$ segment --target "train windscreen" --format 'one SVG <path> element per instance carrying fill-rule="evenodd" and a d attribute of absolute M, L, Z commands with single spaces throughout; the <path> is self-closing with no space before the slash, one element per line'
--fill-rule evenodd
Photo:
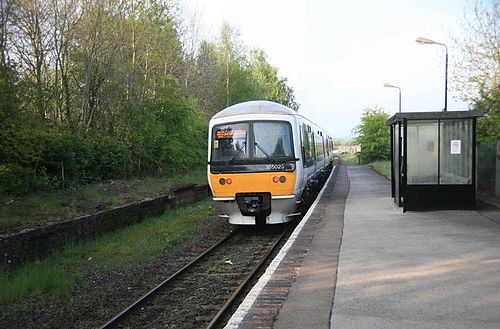
<path fill-rule="evenodd" d="M 280 157 L 290 157 L 293 155 L 291 143 L 292 142 L 290 125 L 286 122 L 256 122 L 253 124 L 254 144 L 254 154 L 255 158 L 260 158 L 269 157 L 273 158 Z"/>
<path fill-rule="evenodd" d="M 228 163 L 235 162 L 267 162 L 286 161 L 294 158 L 292 139 L 292 131 L 290 123 L 283 121 L 252 121 L 248 122 L 229 123 L 215 126 L 212 132 L 212 153 L 211 160 L 216 162 L 220 161 Z"/>
<path fill-rule="evenodd" d="M 212 160 L 223 160 L 244 159 L 249 157 L 248 149 L 249 127 L 249 123 L 235 123 L 229 124 L 220 125 L 214 128 L 214 132 L 212 148 Z"/>

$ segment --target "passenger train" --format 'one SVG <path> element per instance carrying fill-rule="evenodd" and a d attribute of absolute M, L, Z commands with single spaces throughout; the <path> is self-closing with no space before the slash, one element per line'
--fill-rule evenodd
<path fill-rule="evenodd" d="M 232 224 L 245 225 L 285 223 L 292 220 L 300 214 L 304 200 L 319 183 L 324 180 L 332 169 L 333 152 L 333 141 L 322 128 L 288 107 L 269 101 L 250 101 L 231 106 L 214 115 L 209 123 L 208 168 L 208 179 L 214 200 L 220 203 L 222 212 L 219 216 L 228 220 Z"/>

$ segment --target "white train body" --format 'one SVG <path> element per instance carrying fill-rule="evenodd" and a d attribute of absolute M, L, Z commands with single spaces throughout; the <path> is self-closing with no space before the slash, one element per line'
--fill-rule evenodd
<path fill-rule="evenodd" d="M 219 217 L 226 218 L 231 224 L 252 225 L 259 223 L 274 224 L 288 222 L 300 214 L 299 207 L 308 192 L 329 173 L 332 165 L 333 149 L 332 139 L 321 128 L 298 113 L 282 105 L 267 101 L 252 101 L 234 105 L 219 112 L 209 122 L 208 168 L 208 181 L 215 201 L 220 202 L 222 212 Z"/>

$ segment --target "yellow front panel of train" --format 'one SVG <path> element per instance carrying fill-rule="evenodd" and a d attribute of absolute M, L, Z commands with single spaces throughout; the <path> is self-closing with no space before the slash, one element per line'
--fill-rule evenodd
<path fill-rule="evenodd" d="M 276 172 L 254 173 L 239 173 L 217 174 L 210 174 L 213 197 L 235 197 L 235 193 L 258 192 L 270 192 L 272 196 L 283 195 L 289 195 L 293 194 L 296 178 L 296 171 L 292 172 Z M 221 185 L 221 177 L 224 183 Z"/>

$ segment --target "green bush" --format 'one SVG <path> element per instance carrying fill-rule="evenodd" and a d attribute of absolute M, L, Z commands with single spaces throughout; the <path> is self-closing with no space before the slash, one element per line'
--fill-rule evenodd
<path fill-rule="evenodd" d="M 32 182 L 35 175 L 33 170 L 29 168 L 22 167 L 18 165 L 14 164 L 0 164 L 0 193 L 12 193 L 17 195 L 21 194 L 25 194 L 31 190 Z"/>
<path fill-rule="evenodd" d="M 156 96 L 128 109 L 120 124 L 120 134 L 119 139 L 123 140 L 126 147 L 126 162 L 127 174 L 136 176 L 172 174 L 181 172 L 202 165 L 206 162 L 206 136 L 207 124 L 200 116 L 195 104 L 189 96 L 181 91 L 175 79 L 166 79 Z"/>
<path fill-rule="evenodd" d="M 206 140 L 207 122 L 202 119 L 194 101 L 178 87 L 177 80 L 169 78 L 163 81 L 156 95 L 135 105 L 130 105 L 122 111 L 112 131 L 94 131 L 88 134 L 48 126 L 38 121 L 28 113 L 22 113 L 8 121 L 2 122 L 0 133 L 0 193 L 22 194 L 35 190 L 48 190 L 62 188 L 70 182 L 84 183 L 101 179 L 166 175 L 179 173 L 203 166 L 206 162 Z"/>
<path fill-rule="evenodd" d="M 108 179 L 117 178 L 121 178 L 125 176 L 124 167 L 125 169 L 125 145 L 109 136 L 106 136 L 98 138 L 94 138 L 91 140 L 92 154 L 92 161 L 86 169 L 84 177 L 90 177 L 102 179 L 103 178 Z"/>
<path fill-rule="evenodd" d="M 498 85 L 488 89 L 481 87 L 480 90 L 480 94 L 474 103 L 474 109 L 487 111 L 484 117 L 478 118 L 477 131 L 477 138 L 479 143 L 484 142 L 494 142 L 500 139 L 500 88 Z"/>
<path fill-rule="evenodd" d="M 361 124 L 354 129 L 354 133 L 358 134 L 356 141 L 361 147 L 360 159 L 362 163 L 368 163 L 380 160 L 386 160 L 390 158 L 390 132 L 389 128 L 385 123 L 389 116 L 383 109 L 377 108 L 372 109 L 365 109 L 361 118 Z"/>

